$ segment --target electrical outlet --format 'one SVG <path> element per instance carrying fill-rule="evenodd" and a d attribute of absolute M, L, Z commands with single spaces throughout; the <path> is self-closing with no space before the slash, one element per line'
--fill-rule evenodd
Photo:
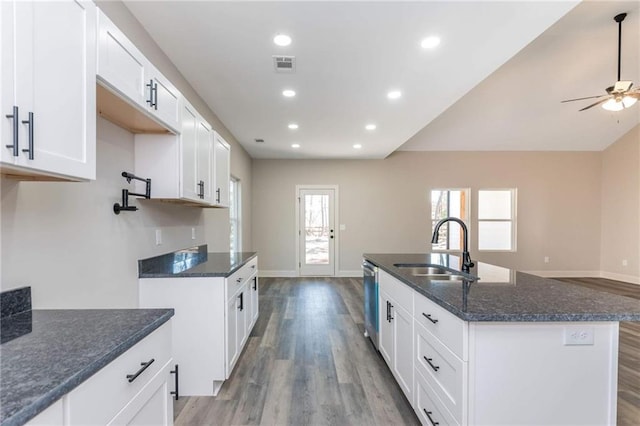
<path fill-rule="evenodd" d="M 591 327 L 568 327 L 564 329 L 564 346 L 587 345 L 594 345 L 594 329 Z"/>
<path fill-rule="evenodd" d="M 160 229 L 156 229 L 155 231 L 156 245 L 162 245 L 162 230 Z"/>
<path fill-rule="evenodd" d="M 194 240 L 196 239 L 196 230 L 193 226 L 191 229 L 191 239 Z"/>
<path fill-rule="evenodd" d="M 628 265 L 628 261 L 627 259 L 623 259 L 622 261 L 622 265 L 623 267 L 627 267 Z"/>
<path fill-rule="evenodd" d="M 544 263 L 548 263 L 550 262 L 550 258 L 547 256 L 545 256 L 544 259 Z"/>

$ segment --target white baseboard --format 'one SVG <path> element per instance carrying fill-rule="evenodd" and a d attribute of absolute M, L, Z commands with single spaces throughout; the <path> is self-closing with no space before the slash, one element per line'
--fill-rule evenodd
<path fill-rule="evenodd" d="M 625 282 L 635 284 L 640 284 L 640 277 L 603 271 L 521 271 L 530 274 L 548 278 L 552 277 L 567 278 L 581 277 L 598 278 L 602 278 Z"/>
<path fill-rule="evenodd" d="M 640 277 L 629 275 L 615 273 L 602 271 L 600 277 L 602 278 L 614 280 L 621 281 L 634 284 L 640 284 Z"/>
<path fill-rule="evenodd" d="M 298 272 L 294 270 L 259 270 L 259 277 L 299 277 Z M 353 271 L 346 270 L 348 271 L 339 271 L 336 277 L 362 277 L 362 270 L 351 270 Z"/>
<path fill-rule="evenodd" d="M 542 277 L 561 277 L 565 278 L 580 277 L 601 277 L 601 271 L 521 271 L 526 273 Z"/>
<path fill-rule="evenodd" d="M 297 271 L 293 270 L 283 270 L 279 271 L 275 270 L 259 270 L 259 276 L 262 277 L 298 277 L 298 275 Z"/>
<path fill-rule="evenodd" d="M 363 273 L 361 269 L 357 270 L 353 270 L 349 271 L 350 270 L 343 271 L 339 271 L 337 276 L 340 277 L 362 277 Z"/>

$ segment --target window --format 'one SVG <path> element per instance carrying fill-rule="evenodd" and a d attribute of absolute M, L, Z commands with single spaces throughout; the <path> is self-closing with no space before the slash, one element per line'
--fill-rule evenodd
<path fill-rule="evenodd" d="M 241 236 L 241 195 L 240 180 L 232 176 L 230 180 L 229 201 L 230 232 L 230 252 L 238 252 L 242 251 Z"/>
<path fill-rule="evenodd" d="M 468 189 L 434 189 L 431 193 L 431 234 L 428 239 L 430 240 L 436 223 L 441 219 L 448 217 L 455 217 L 463 220 L 468 228 L 469 210 L 469 204 Z M 440 228 L 438 242 L 437 244 L 432 244 L 432 251 L 445 251 L 447 250 L 458 251 L 462 250 L 462 232 L 461 228 L 457 223 L 451 222 L 447 222 Z"/>
<path fill-rule="evenodd" d="M 501 189 L 499 190 L 479 190 L 478 195 L 478 250 L 503 251 L 515 251 L 516 221 L 516 189 Z"/>

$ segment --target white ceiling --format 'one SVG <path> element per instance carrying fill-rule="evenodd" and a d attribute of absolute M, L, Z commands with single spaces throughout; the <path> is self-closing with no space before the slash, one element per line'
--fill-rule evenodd
<path fill-rule="evenodd" d="M 605 88 L 614 84 L 617 78 L 617 48 L 618 26 L 612 18 L 620 12 L 629 12 L 623 24 L 621 78 L 640 84 L 640 2 L 589 1 L 579 5 L 504 65 L 414 136 L 399 149 L 411 151 L 438 150 L 535 150 L 544 151 L 567 150 L 602 150 L 640 123 L 640 104 L 619 112 L 609 112 L 598 106 L 581 112 L 577 110 L 592 104 L 596 99 L 560 104 L 560 100 L 606 94 Z"/>
<path fill-rule="evenodd" d="M 623 30 L 623 75 L 640 84 L 638 50 L 638 2 L 583 2 L 562 18 L 576 2 L 480 2 L 476 1 L 434 2 L 246 2 L 126 1 L 126 5 L 253 158 L 383 158 L 398 148 L 410 150 L 537 150 L 602 149 L 640 120 L 639 107 L 614 116 L 598 108 L 577 114 L 583 103 L 559 104 L 562 99 L 599 94 L 615 80 L 616 26 L 612 19 L 617 12 L 630 11 Z M 273 72 L 272 55 L 296 55 L 297 69 L 293 75 Z M 433 33 L 442 37 L 441 46 L 426 52 L 419 45 L 422 38 Z M 293 43 L 285 48 L 274 45 L 272 39 L 277 32 L 292 35 Z M 402 90 L 403 98 L 389 101 L 385 94 L 392 89 Z M 284 88 L 294 88 L 299 95 L 289 100 L 281 96 Z M 363 128 L 370 121 L 379 126 L 372 133 Z M 297 131 L 286 128 L 291 121 L 299 124 Z M 256 144 L 253 138 L 264 138 L 265 144 Z M 301 149 L 293 150 L 290 144 L 299 142 Z M 359 151 L 352 148 L 355 143 L 363 144 Z"/>

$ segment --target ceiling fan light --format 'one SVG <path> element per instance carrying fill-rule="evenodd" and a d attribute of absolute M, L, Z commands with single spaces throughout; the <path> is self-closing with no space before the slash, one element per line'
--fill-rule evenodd
<path fill-rule="evenodd" d="M 622 100 L 618 100 L 614 98 L 612 98 L 602 104 L 602 108 L 606 110 L 615 112 L 620 111 L 626 107 L 623 104 Z"/>
<path fill-rule="evenodd" d="M 637 100 L 635 97 L 626 95 L 628 96 L 623 97 L 622 102 L 624 108 L 628 108 L 634 105 L 637 101 Z"/>

